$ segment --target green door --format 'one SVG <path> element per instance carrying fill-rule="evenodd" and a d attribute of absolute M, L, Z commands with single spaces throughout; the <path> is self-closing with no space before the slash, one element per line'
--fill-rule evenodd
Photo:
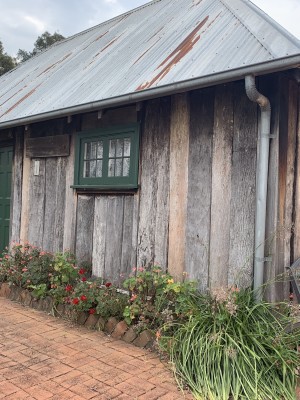
<path fill-rule="evenodd" d="M 10 210 L 11 188 L 12 167 L 13 147 L 11 146 L 7 146 L 3 147 L 0 147 L 0 254 L 9 243 L 9 237 L 10 215 Z"/>

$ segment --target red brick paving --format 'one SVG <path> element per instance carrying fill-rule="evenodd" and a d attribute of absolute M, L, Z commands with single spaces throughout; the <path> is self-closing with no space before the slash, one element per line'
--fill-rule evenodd
<path fill-rule="evenodd" d="M 184 394 L 178 390 L 171 373 L 155 354 L 107 336 L 100 332 L 90 331 L 85 328 L 75 326 L 68 322 L 53 317 L 33 309 L 28 308 L 0 297 L 0 399 L 11 400 L 35 399 L 40 400 L 99 400 L 133 400 L 137 399 L 144 400 L 193 399 L 189 394 Z"/>

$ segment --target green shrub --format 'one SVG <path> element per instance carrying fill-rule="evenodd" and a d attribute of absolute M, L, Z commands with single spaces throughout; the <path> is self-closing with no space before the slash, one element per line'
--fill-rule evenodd
<path fill-rule="evenodd" d="M 45 284 L 50 287 L 49 274 L 53 273 L 53 255 L 42 251 L 38 248 L 26 243 L 24 245 L 15 243 L 10 250 L 6 249 L 0 262 L 0 281 L 6 281 L 17 286 L 26 288 L 31 286 L 29 285 Z"/>
<path fill-rule="evenodd" d="M 194 282 L 182 281 L 184 282 L 174 282 L 173 278 L 170 274 L 163 272 L 159 266 L 154 266 L 148 269 L 138 268 L 136 275 L 130 277 L 124 281 L 124 288 L 129 289 L 130 297 L 129 304 L 125 309 L 123 315 L 127 323 L 137 325 L 142 329 L 148 328 L 156 330 L 166 323 L 170 323 L 168 327 L 173 326 L 173 322 L 187 318 L 192 311 L 192 298 L 196 290 L 196 286 Z"/>
<path fill-rule="evenodd" d="M 207 400 L 236 400 L 240 399 L 257 400 L 295 400 L 296 370 L 299 364 L 299 357 L 297 352 L 300 336 L 299 331 L 287 332 L 292 320 L 288 313 L 288 308 L 285 304 L 276 306 L 263 302 L 255 303 L 253 294 L 250 290 L 220 289 L 219 291 L 205 295 L 199 295 L 196 301 L 198 309 L 189 319 L 186 323 L 180 324 L 175 331 L 174 337 L 164 337 L 162 343 L 169 343 L 165 347 L 169 352 L 177 373 L 177 377 L 188 385 L 196 399 Z"/>

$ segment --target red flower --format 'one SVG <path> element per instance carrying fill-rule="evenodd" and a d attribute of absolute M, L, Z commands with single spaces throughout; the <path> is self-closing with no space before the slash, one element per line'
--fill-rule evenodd
<path fill-rule="evenodd" d="M 66 285 L 65 289 L 67 292 L 71 292 L 73 289 L 72 285 L 68 284 L 69 285 Z"/>
<path fill-rule="evenodd" d="M 104 284 L 106 285 L 105 286 L 108 288 L 113 284 L 109 282 L 108 282 Z"/>
<path fill-rule="evenodd" d="M 79 299 L 78 298 L 74 298 L 72 302 L 72 303 L 76 305 L 77 304 L 79 303 Z"/>
<path fill-rule="evenodd" d="M 92 308 L 89 310 L 89 314 L 95 314 L 96 313 L 96 309 L 95 308 Z"/>
<path fill-rule="evenodd" d="M 82 301 L 86 301 L 87 299 L 88 298 L 84 295 L 81 295 L 80 300 Z"/>
<path fill-rule="evenodd" d="M 84 275 L 85 273 L 85 271 L 82 267 L 79 271 L 80 276 L 81 275 Z"/>
<path fill-rule="evenodd" d="M 81 281 L 83 282 L 87 281 L 87 278 L 86 277 L 82 277 Z"/>

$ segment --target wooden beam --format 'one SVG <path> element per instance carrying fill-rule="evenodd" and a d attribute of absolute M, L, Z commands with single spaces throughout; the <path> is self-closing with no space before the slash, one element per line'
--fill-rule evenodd
<path fill-rule="evenodd" d="M 177 279 L 181 279 L 182 275 L 185 270 L 185 254 L 187 207 L 188 179 L 189 136 L 190 123 L 189 112 L 189 98 L 187 93 L 176 95 L 172 97 L 171 117 L 170 146 L 170 192 L 169 235 L 168 258 L 168 271 Z"/>
<path fill-rule="evenodd" d="M 213 142 L 212 169 L 212 190 L 211 213 L 210 253 L 210 267 L 209 276 L 211 288 L 214 288 L 228 285 L 228 272 L 230 241 L 230 212 L 231 190 L 232 154 L 233 128 L 233 84 L 221 85 L 216 88 L 214 125 Z"/>

